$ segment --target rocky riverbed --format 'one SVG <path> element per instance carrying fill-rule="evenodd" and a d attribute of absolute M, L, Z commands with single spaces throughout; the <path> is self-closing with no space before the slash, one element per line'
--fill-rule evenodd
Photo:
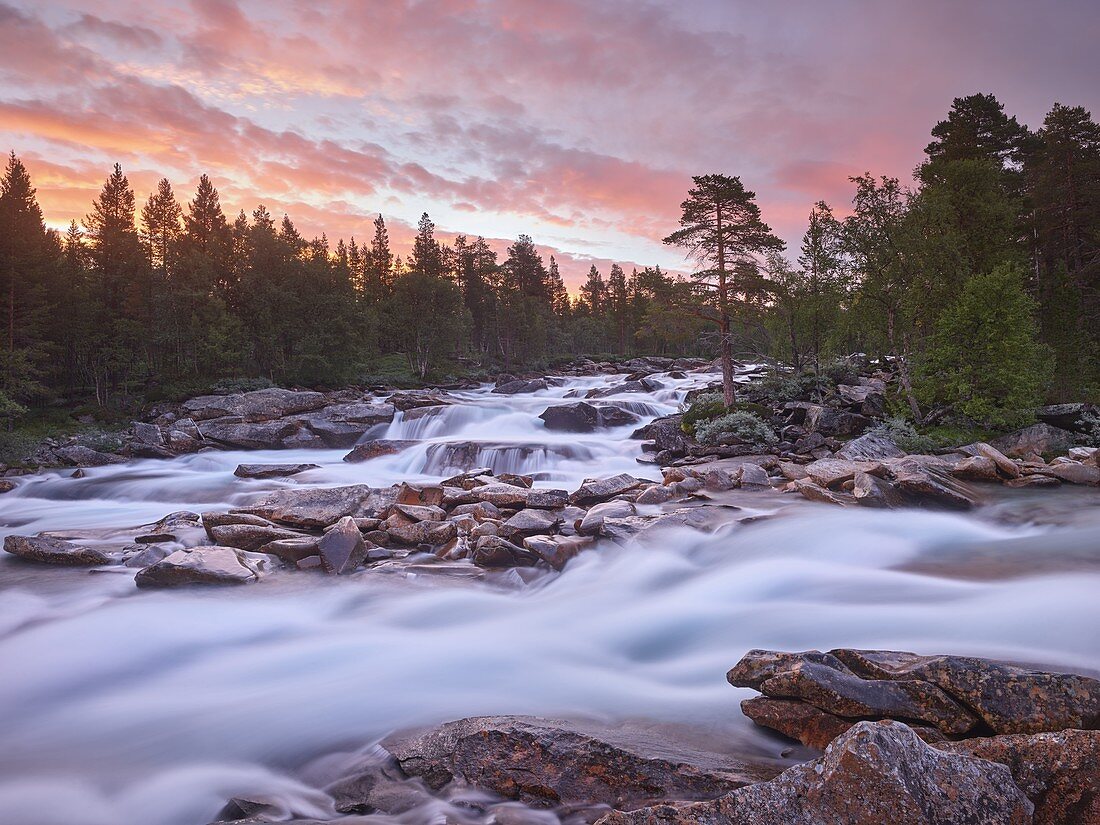
<path fill-rule="evenodd" d="M 889 375 L 870 373 L 821 401 L 774 404 L 769 414 L 782 439 L 767 450 L 734 441 L 701 446 L 679 427 L 682 403 L 717 380 L 708 364 L 657 359 L 626 367 L 578 363 L 572 375 L 503 377 L 495 385 L 402 393 L 267 391 L 192 399 L 135 423 L 122 456 L 56 447 L 57 458 L 83 466 L 12 477 L 0 504 L 7 557 L 0 565 L 0 653 L 13 674 L 0 689 L 0 818 L 22 823 L 200 823 L 214 821 L 532 821 L 872 822 L 887 803 L 935 814 L 913 822 L 1084 822 L 1095 816 L 1097 620 L 1096 587 L 1100 582 L 1100 468 L 1074 429 L 1079 409 L 1048 409 L 1042 423 L 997 442 L 965 444 L 934 455 L 909 455 L 872 428 Z M 948 676 L 969 663 L 978 693 L 1020 689 L 997 723 Z M 1080 675 L 1036 678 L 973 656 Z M 830 808 L 852 787 L 874 788 L 859 810 Z M 870 654 L 853 648 L 913 650 L 943 658 Z M 922 782 L 885 777 L 898 764 L 910 765 Z M 759 369 L 746 366 L 740 375 L 750 395 Z M 967 778 L 947 792 L 938 775 Z M 834 654 L 782 654 L 834 647 Z"/>

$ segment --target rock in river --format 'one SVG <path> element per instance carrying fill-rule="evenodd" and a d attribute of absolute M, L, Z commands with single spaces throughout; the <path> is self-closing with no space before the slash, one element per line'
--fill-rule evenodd
<path fill-rule="evenodd" d="M 238 477 L 244 478 L 265 479 L 292 476 L 309 470 L 318 469 L 320 465 L 309 463 L 301 463 L 297 464 L 240 464 L 233 473 Z"/>
<path fill-rule="evenodd" d="M 322 565 L 326 572 L 335 575 L 341 575 L 353 572 L 362 564 L 366 555 L 367 547 L 353 517 L 345 516 L 321 538 L 318 544 L 318 551 Z"/>
<path fill-rule="evenodd" d="M 10 535 L 4 539 L 4 550 L 13 555 L 32 561 L 49 564 L 71 566 L 95 566 L 108 564 L 112 561 L 106 554 L 96 548 L 79 545 L 56 538 L 42 536 L 34 537 Z"/>
<path fill-rule="evenodd" d="M 158 562 L 138 572 L 134 579 L 138 586 L 143 588 L 170 587 L 194 584 L 246 584 L 256 582 L 260 577 L 259 569 L 247 560 L 240 551 L 229 547 L 206 546 L 177 550 Z"/>
<path fill-rule="evenodd" d="M 593 730 L 582 724 L 523 717 L 484 717 L 455 721 L 426 732 L 391 737 L 382 743 L 407 775 L 421 777 L 429 787 L 437 791 L 455 779 L 536 807 L 601 803 L 627 809 L 657 799 L 706 799 L 748 783 L 772 777 L 778 772 L 770 763 L 751 764 L 688 748 L 679 750 L 666 740 L 620 731 Z"/>

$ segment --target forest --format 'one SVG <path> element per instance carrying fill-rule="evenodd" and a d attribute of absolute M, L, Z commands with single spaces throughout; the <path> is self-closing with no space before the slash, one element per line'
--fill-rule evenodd
<path fill-rule="evenodd" d="M 553 256 L 544 261 L 531 237 L 521 234 L 502 261 L 484 239 L 460 235 L 450 244 L 438 241 L 429 215 L 423 214 L 408 257 L 394 256 L 385 220 L 379 214 L 367 240 L 304 238 L 287 215 L 278 220 L 261 204 L 251 214 L 225 215 L 215 183 L 203 174 L 192 199 L 184 204 L 165 178 L 141 205 L 121 166 L 114 166 L 84 220 L 62 233 L 46 227 L 28 170 L 13 150 L 0 185 L 0 305 L 4 328 L 0 354 L 0 415 L 12 423 L 43 409 L 90 404 L 109 410 L 229 386 L 415 385 L 506 371 L 544 370 L 582 354 L 626 357 L 644 354 L 777 358 L 809 382 L 835 357 L 858 352 L 894 360 L 901 378 L 897 412 L 920 424 L 958 418 L 994 428 L 1014 425 L 1040 402 L 1100 400 L 1100 128 L 1084 108 L 1055 104 L 1035 131 L 1017 122 L 991 93 L 957 98 L 937 125 L 911 183 L 869 173 L 852 178 L 851 204 L 814 204 L 799 249 L 790 250 L 773 234 L 741 177 L 710 175 L 695 178 L 680 227 L 663 240 L 685 250 L 698 266 L 680 275 L 656 268 L 592 270 L 576 295 L 568 294 Z M 717 235 L 707 208 L 720 205 Z M 714 256 L 717 236 L 723 239 L 722 261 Z"/>

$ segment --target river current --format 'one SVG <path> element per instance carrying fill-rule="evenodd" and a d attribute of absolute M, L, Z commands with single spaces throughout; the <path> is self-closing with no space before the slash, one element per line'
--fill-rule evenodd
<path fill-rule="evenodd" d="M 833 508 L 774 493 L 734 493 L 730 499 L 753 523 L 733 523 L 714 534 L 666 533 L 646 544 L 601 546 L 572 560 L 563 572 L 525 580 L 513 573 L 481 579 L 370 571 L 345 579 L 287 573 L 246 588 L 138 591 L 130 568 L 91 571 L 31 566 L 9 557 L 0 560 L 0 822 L 14 825 L 203 825 L 232 795 L 264 793 L 300 817 L 337 818 L 320 785 L 391 730 L 475 715 L 517 713 L 682 726 L 731 751 L 779 756 L 785 744 L 754 730 L 737 706 L 750 692 L 730 688 L 723 675 L 749 648 L 801 649 L 843 646 L 981 655 L 1094 674 L 1100 663 L 1100 490 L 1082 488 L 1011 493 L 997 489 L 986 506 L 966 516 L 914 509 L 885 512 Z M 0 501 L 3 534 L 58 530 L 109 540 L 111 530 L 151 522 L 175 510 L 226 510 L 278 486 L 365 483 L 378 486 L 450 475 L 447 445 L 472 440 L 480 462 L 497 470 L 533 473 L 539 485 L 574 489 L 584 478 L 626 472 L 659 479 L 659 469 L 636 463 L 641 443 L 628 438 L 633 426 L 586 435 L 549 433 L 536 416 L 547 406 L 623 377 L 575 378 L 534 395 L 499 396 L 484 388 L 456 394 L 461 402 L 441 412 L 376 428 L 368 437 L 422 440 L 405 452 L 356 465 L 340 461 L 345 451 L 218 452 L 90 469 L 84 479 L 53 471 L 29 477 Z M 677 410 L 687 390 L 715 376 L 658 377 L 664 389 L 611 398 L 646 419 Z M 232 474 L 239 462 L 314 462 L 322 467 L 285 481 L 242 480 Z"/>

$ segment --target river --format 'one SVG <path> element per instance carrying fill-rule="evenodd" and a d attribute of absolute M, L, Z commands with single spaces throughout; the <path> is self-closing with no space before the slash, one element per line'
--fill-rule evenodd
<path fill-rule="evenodd" d="M 982 655 L 1085 672 L 1100 670 L 1100 490 L 1069 489 L 992 493 L 992 504 L 966 516 L 921 510 L 842 510 L 769 492 L 729 494 L 753 523 L 732 523 L 715 534 L 667 533 L 649 544 L 602 547 L 579 555 L 562 572 L 525 580 L 513 573 L 478 579 L 372 572 L 335 580 L 307 573 L 277 575 L 247 589 L 138 591 L 130 569 L 83 570 L 37 567 L 9 557 L 0 561 L 0 819 L 11 825 L 202 825 L 234 794 L 267 793 L 299 817 L 335 818 L 320 783 L 336 766 L 394 729 L 481 714 L 519 713 L 688 726 L 736 751 L 780 756 L 783 744 L 754 730 L 737 705 L 750 692 L 730 689 L 723 675 L 749 648 L 805 649 L 841 646 Z M 282 485 L 386 484 L 448 476 L 447 443 L 479 441 L 478 459 L 498 471 L 532 472 L 540 485 L 574 489 L 583 478 L 626 472 L 657 479 L 659 470 L 636 463 L 640 448 L 627 427 L 586 435 L 549 433 L 536 416 L 549 404 L 619 379 L 606 377 L 573 379 L 534 395 L 500 396 L 483 389 L 456 393 L 461 402 L 436 415 L 379 427 L 370 437 L 423 439 L 409 451 L 360 464 L 342 463 L 343 451 L 220 452 L 92 469 L 76 480 L 67 472 L 42 472 L 0 499 L 0 523 L 5 534 L 57 530 L 110 530 L 151 522 L 174 510 L 223 510 Z M 676 410 L 687 390 L 714 376 L 657 377 L 664 389 L 617 398 L 646 419 Z M 287 481 L 242 480 L 231 472 L 243 462 L 309 461 L 322 466 Z"/>

